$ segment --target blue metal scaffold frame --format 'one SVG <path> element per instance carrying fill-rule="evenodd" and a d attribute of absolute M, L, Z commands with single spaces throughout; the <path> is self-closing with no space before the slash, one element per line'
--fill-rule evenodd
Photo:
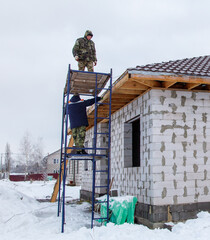
<path fill-rule="evenodd" d="M 61 211 L 62 215 L 62 219 L 61 232 L 64 232 L 65 218 L 65 193 L 67 161 L 82 160 L 87 161 L 88 156 L 88 160 L 92 160 L 92 200 L 92 206 L 91 229 L 94 225 L 94 220 L 98 220 L 102 222 L 109 222 L 109 196 L 110 174 L 110 165 L 111 133 L 111 113 L 112 91 L 112 70 L 108 73 L 91 72 L 87 72 L 75 70 L 72 70 L 69 64 L 66 86 L 64 90 L 63 97 L 62 125 L 61 131 L 61 142 L 60 165 L 59 183 L 58 204 L 58 211 L 57 213 L 58 217 Z M 75 154 L 72 154 L 67 151 L 70 149 L 75 149 L 75 147 L 67 147 L 68 127 L 69 122 L 68 119 L 68 105 L 70 94 L 74 93 L 71 88 L 72 84 L 72 74 L 83 73 L 87 76 L 89 74 L 94 75 L 95 83 L 94 95 L 95 99 L 94 120 L 94 129 L 93 148 L 82 148 L 88 150 L 92 150 L 92 153 L 78 156 L 74 159 Z M 95 217 L 95 213 L 94 211 L 96 203 L 99 203 L 96 198 L 96 188 L 101 188 L 106 189 L 106 200 L 102 201 L 107 204 L 107 216 L 104 218 L 99 217 Z M 108 137 L 108 147 L 97 147 L 97 136 L 102 133 Z M 107 180 L 105 185 L 96 185 L 96 172 L 106 173 Z M 100 161 L 100 158 L 104 159 L 105 157 L 107 160 L 107 170 L 96 170 L 96 161 Z M 98 132 L 98 122 L 103 120 L 108 121 L 108 132 Z M 108 96 L 108 102 L 101 102 L 97 101 L 98 94 L 102 91 L 109 92 Z M 108 109 L 107 114 L 105 117 L 98 116 L 98 109 L 102 105 L 108 105 Z M 102 75 L 108 79 L 106 83 L 109 82 L 108 86 L 101 85 L 101 84 L 97 78 Z M 85 96 L 94 96 L 90 93 L 81 93 L 78 91 L 79 94 Z M 106 154 L 100 154 L 97 152 L 101 150 L 106 151 Z M 63 171 L 63 180 L 61 175 Z"/>

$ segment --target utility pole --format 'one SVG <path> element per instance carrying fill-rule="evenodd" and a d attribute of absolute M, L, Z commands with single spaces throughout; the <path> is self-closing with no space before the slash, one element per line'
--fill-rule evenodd
<path fill-rule="evenodd" d="M 2 152 L 1 155 L 1 163 L 0 170 L 2 173 Z"/>
<path fill-rule="evenodd" d="M 1 160 L 0 173 L 0 180 L 2 178 L 3 174 L 3 153 L 1 153 Z"/>
<path fill-rule="evenodd" d="M 3 157 L 4 153 L 1 153 L 1 172 L 3 173 L 4 172 L 3 165 Z"/>
<path fill-rule="evenodd" d="M 0 179 L 2 179 L 2 153 L 1 155 L 1 160 L 0 165 L 1 163 L 0 168 Z"/>

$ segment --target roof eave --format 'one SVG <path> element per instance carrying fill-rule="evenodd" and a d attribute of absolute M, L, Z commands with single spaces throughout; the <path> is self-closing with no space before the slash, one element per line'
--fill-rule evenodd
<path fill-rule="evenodd" d="M 133 70 L 129 69 L 127 71 L 130 77 L 131 78 L 135 78 L 149 80 L 155 81 L 153 80 L 165 81 L 182 82 L 206 84 L 210 84 L 210 77 L 206 76 L 195 75 L 177 74 L 173 73 L 159 72 L 146 71 L 131 69 Z"/>

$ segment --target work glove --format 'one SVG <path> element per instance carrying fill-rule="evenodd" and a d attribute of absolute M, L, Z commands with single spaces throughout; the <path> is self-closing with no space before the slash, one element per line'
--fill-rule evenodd
<path fill-rule="evenodd" d="M 78 61 L 79 61 L 79 57 L 77 56 L 75 56 L 75 60 Z"/>
<path fill-rule="evenodd" d="M 97 65 L 97 61 L 95 61 L 94 64 L 95 67 Z"/>

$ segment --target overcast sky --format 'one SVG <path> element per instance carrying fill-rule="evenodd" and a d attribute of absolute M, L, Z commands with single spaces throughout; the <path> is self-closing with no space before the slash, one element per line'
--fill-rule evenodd
<path fill-rule="evenodd" d="M 210 49 L 210 0 L 98 0 L 0 0 L 0 114 L 1 118 L 0 133 L 0 153 L 4 153 L 7 141 L 13 153 L 18 153 L 20 148 L 20 142 L 26 132 L 30 133 L 32 141 L 36 142 L 39 138 L 43 138 L 44 154 L 50 153 L 60 148 L 62 101 L 62 97 L 68 65 L 69 63 L 73 69 L 77 69 L 77 64 L 72 55 L 72 48 L 77 38 L 82 37 L 87 29 L 91 30 L 94 34 L 93 39 L 96 45 L 98 64 L 94 71 L 103 72 L 109 72 L 112 67 L 114 80 L 128 68 L 145 64 L 205 55 L 209 55 Z"/>

